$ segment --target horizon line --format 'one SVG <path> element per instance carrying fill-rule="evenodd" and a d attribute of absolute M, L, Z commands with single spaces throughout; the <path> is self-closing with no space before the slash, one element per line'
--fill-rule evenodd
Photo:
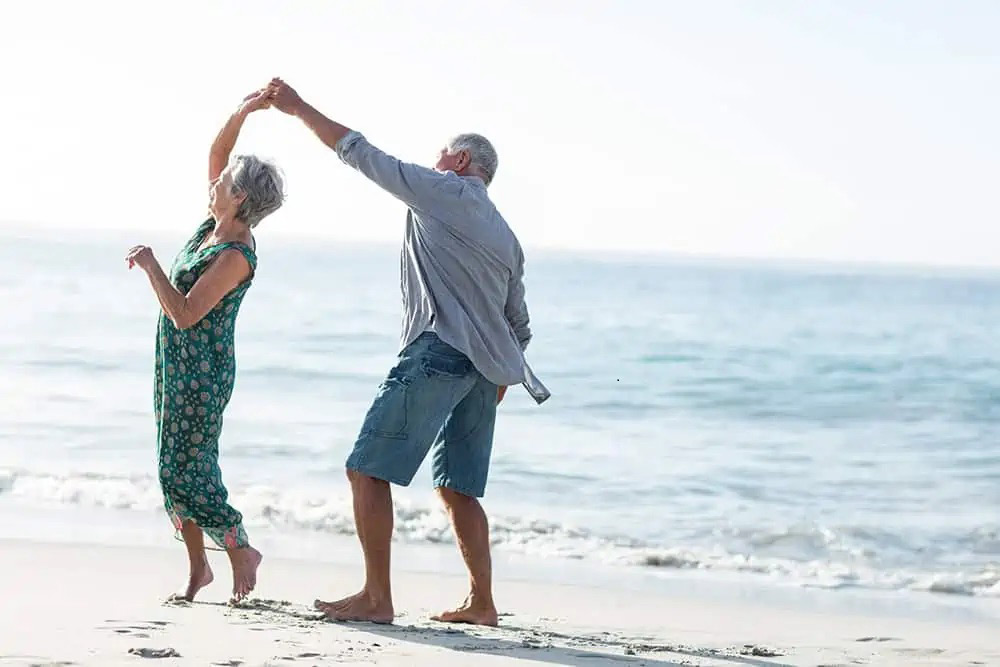
<path fill-rule="evenodd" d="M 962 263 L 951 261 L 938 262 L 904 259 L 843 258 L 801 255 L 747 255 L 677 250 L 663 248 L 570 246 L 541 243 L 523 243 L 525 250 L 544 254 L 612 260 L 636 260 L 645 262 L 669 262 L 699 264 L 728 264 L 775 265 L 786 268 L 821 269 L 863 269 L 875 272 L 908 273 L 918 272 L 1000 274 L 1000 263 L 992 264 L 973 262 Z M 52 232 L 64 232 L 74 237 L 98 234 L 114 235 L 134 230 L 123 226 L 104 226 L 88 229 L 35 222 L 31 223 L 0 220 L 0 235 L 27 240 L 50 236 Z M 314 242 L 333 243 L 354 247 L 387 248 L 399 248 L 400 241 L 369 239 L 349 239 L 309 231 L 292 233 L 280 233 L 270 239 L 279 243 L 290 244 Z M 171 230 L 159 227 L 144 230 L 148 235 L 167 236 L 174 234 Z"/>

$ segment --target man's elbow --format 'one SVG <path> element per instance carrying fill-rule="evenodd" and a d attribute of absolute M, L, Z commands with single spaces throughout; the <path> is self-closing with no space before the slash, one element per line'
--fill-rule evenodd
<path fill-rule="evenodd" d="M 526 349 L 532 338 L 532 333 L 530 329 L 526 326 L 517 330 L 517 339 L 522 351 Z"/>

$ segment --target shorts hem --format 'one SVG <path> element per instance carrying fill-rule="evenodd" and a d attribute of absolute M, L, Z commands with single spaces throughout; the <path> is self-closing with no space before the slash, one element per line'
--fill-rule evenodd
<path fill-rule="evenodd" d="M 433 480 L 433 485 L 435 489 L 441 488 L 445 488 L 470 497 L 479 498 L 483 498 L 485 494 L 485 486 L 472 488 L 471 486 L 458 484 L 446 478 L 437 478 Z"/>
<path fill-rule="evenodd" d="M 350 470 L 360 473 L 364 475 L 403 487 L 408 487 L 412 481 L 412 476 L 408 479 L 390 475 L 384 473 L 373 466 L 356 463 L 348 459 L 345 467 Z"/>

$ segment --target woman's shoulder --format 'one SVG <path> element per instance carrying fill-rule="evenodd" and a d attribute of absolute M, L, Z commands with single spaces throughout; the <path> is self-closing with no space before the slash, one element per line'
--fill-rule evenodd
<path fill-rule="evenodd" d="M 230 241 L 218 245 L 216 248 L 216 254 L 229 253 L 237 253 L 242 254 L 245 259 L 250 265 L 252 270 L 256 268 L 257 262 L 257 256 L 254 247 L 243 241 Z"/>

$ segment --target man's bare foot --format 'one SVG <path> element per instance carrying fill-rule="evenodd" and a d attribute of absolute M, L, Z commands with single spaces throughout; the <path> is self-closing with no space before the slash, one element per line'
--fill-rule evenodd
<path fill-rule="evenodd" d="M 354 600 L 367 594 L 363 591 L 356 594 L 334 601 L 324 601 L 317 598 L 314 602 L 314 606 L 316 609 L 325 613 L 330 610 L 334 610 L 345 607 L 354 602 Z"/>
<path fill-rule="evenodd" d="M 248 596 L 255 587 L 257 570 L 262 560 L 262 554 L 251 546 L 241 548 L 226 550 L 230 558 L 233 571 L 233 591 L 230 603 L 238 603 Z"/>
<path fill-rule="evenodd" d="M 168 601 L 183 601 L 192 602 L 200 590 L 214 581 L 214 575 L 207 561 L 196 571 L 192 571 L 189 576 L 189 581 L 185 590 L 183 593 L 174 593 L 168 599 Z"/>
<path fill-rule="evenodd" d="M 454 610 L 446 611 L 430 617 L 432 620 L 450 623 L 460 623 L 489 626 L 498 626 L 498 615 L 495 605 L 491 602 L 483 603 L 469 597 L 461 606 Z"/>
<path fill-rule="evenodd" d="M 365 590 L 357 594 L 332 602 L 327 602 L 317 599 L 314 603 L 315 608 L 324 613 L 329 620 L 336 621 L 364 621 L 390 625 L 394 619 L 394 612 L 391 600 L 374 600 Z"/>

